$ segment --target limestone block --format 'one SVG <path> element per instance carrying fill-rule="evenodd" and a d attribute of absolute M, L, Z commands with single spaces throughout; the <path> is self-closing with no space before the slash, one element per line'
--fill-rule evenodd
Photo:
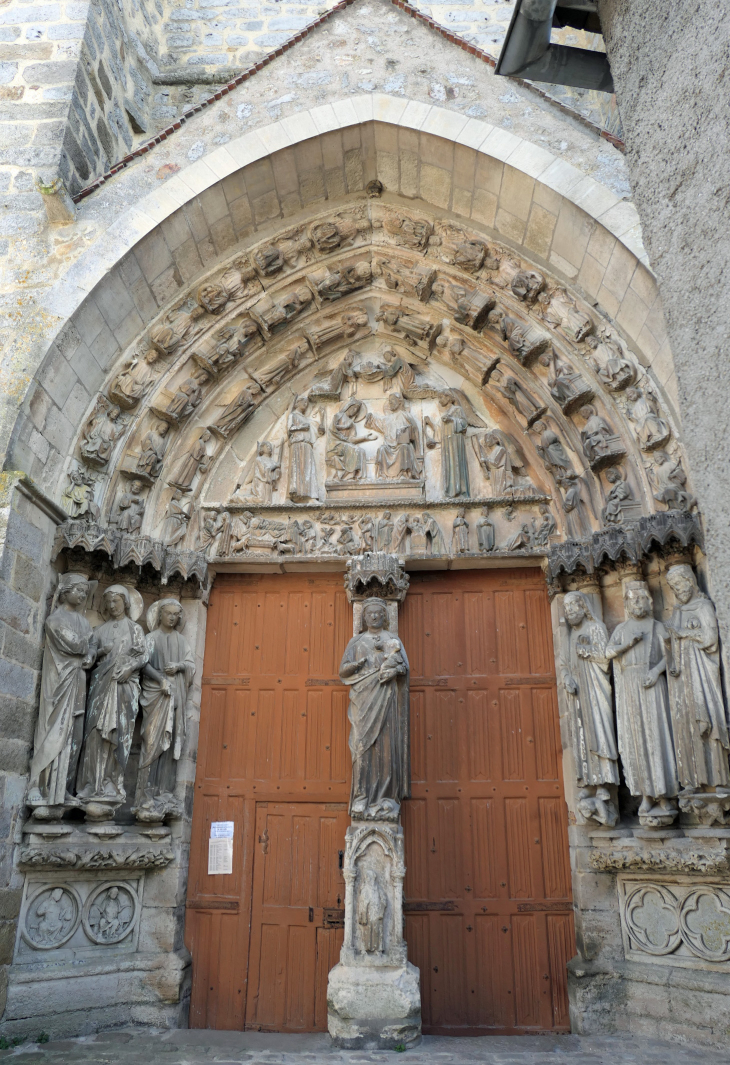
<path fill-rule="evenodd" d="M 330 972 L 328 986 L 328 1029 L 336 1046 L 353 1049 L 368 1047 L 391 1049 L 401 1046 L 411 1048 L 421 1041 L 421 1016 L 419 970 L 408 961 L 404 967 L 372 968 L 338 965 Z"/>

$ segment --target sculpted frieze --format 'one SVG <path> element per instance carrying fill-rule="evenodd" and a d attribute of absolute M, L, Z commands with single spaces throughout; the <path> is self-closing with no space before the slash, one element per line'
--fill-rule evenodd
<path fill-rule="evenodd" d="M 92 523 L 101 516 L 124 541 L 123 557 L 162 560 L 191 552 L 200 535 L 216 541 L 215 558 L 231 557 L 230 530 L 239 507 L 264 520 L 267 508 L 284 509 L 301 527 L 288 541 L 258 529 L 261 541 L 293 544 L 294 556 L 332 542 L 339 552 L 376 547 L 403 514 L 409 515 L 405 544 L 418 555 L 451 548 L 455 507 L 465 504 L 471 551 L 545 551 L 558 536 L 584 537 L 637 520 L 645 508 L 684 508 L 695 505 L 659 392 L 609 324 L 520 256 L 488 241 L 466 225 L 371 201 L 322 214 L 236 252 L 165 309 L 110 378 L 103 401 L 85 416 L 63 501 L 75 520 Z M 492 550 L 488 528 L 478 536 L 479 509 L 486 505 L 496 526 Z M 422 515 L 437 504 L 438 536 L 428 531 Z M 309 507 L 329 507 L 337 523 L 328 525 Z M 385 426 L 402 415 L 413 420 L 393 434 Z M 509 529 L 501 524 L 510 513 L 517 523 Z M 552 500 L 539 485 L 552 483 Z"/>

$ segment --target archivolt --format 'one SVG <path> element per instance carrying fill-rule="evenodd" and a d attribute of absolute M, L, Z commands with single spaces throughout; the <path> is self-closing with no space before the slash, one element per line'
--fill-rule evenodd
<path fill-rule="evenodd" d="M 378 380 L 383 390 L 397 387 L 419 411 L 424 442 L 437 445 L 437 396 L 452 389 L 470 419 L 472 488 L 467 498 L 444 495 L 437 456 L 424 449 L 427 470 L 424 506 L 435 510 L 447 540 L 456 505 L 488 504 L 500 508 L 505 520 L 534 517 L 537 504 L 552 501 L 557 527 L 551 535 L 572 539 L 663 507 L 685 508 L 692 501 L 685 487 L 676 429 L 655 384 L 609 322 L 533 264 L 459 221 L 437 216 L 422 203 L 404 208 L 396 198 L 367 199 L 362 194 L 323 214 L 314 213 L 256 243 L 247 243 L 164 310 L 128 348 L 85 418 L 66 471 L 61 500 L 72 515 L 81 515 L 91 494 L 104 524 L 129 525 L 130 514 L 139 514 L 134 534 L 169 539 L 175 529 L 173 492 L 194 503 L 195 521 L 181 517 L 179 546 L 201 547 L 230 558 L 232 541 L 215 537 L 215 515 L 245 513 L 244 525 L 273 507 L 278 519 L 317 520 L 338 507 L 352 525 L 368 506 L 364 494 L 320 490 L 319 500 L 299 501 L 288 492 L 285 473 L 270 502 L 235 490 L 250 478 L 258 440 L 284 441 L 287 411 L 294 395 L 309 392 L 313 403 L 323 407 L 326 427 L 347 395 Z M 260 522 L 261 536 L 249 536 L 237 557 L 280 551 L 309 553 Z M 500 445 L 507 450 L 516 478 L 505 480 L 495 464 L 491 484 L 489 450 Z M 507 552 L 544 551 L 548 541 L 511 542 L 520 524 L 503 526 Z M 418 506 L 407 496 L 375 494 L 372 506 Z M 485 439 L 490 428 L 502 435 Z"/>

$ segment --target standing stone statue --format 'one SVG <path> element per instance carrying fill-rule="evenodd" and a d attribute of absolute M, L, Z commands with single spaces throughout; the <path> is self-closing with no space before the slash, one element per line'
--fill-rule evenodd
<path fill-rule="evenodd" d="M 348 716 L 351 725 L 349 743 L 353 764 L 352 786 L 349 811 L 353 819 L 397 821 L 401 800 L 410 796 L 409 715 L 409 669 L 407 657 L 400 639 L 387 631 L 388 615 L 385 600 L 369 597 L 363 606 L 362 621 L 365 631 L 351 639 L 344 653 L 340 668 L 340 677 L 350 688 Z"/>
<path fill-rule="evenodd" d="M 669 656 L 668 685 L 678 777 L 683 789 L 702 791 L 704 787 L 730 786 L 728 759 L 730 743 L 720 675 L 717 621 L 713 604 L 698 588 L 695 576 L 690 566 L 683 564 L 670 567 L 665 576 L 677 602 L 667 627 L 669 631 Z"/>
<path fill-rule="evenodd" d="M 367 953 L 383 953 L 384 947 L 383 925 L 387 904 L 386 896 L 380 886 L 376 871 L 372 868 L 365 867 L 362 872 L 357 904 L 357 916 L 363 950 Z"/>
<path fill-rule="evenodd" d="M 450 392 L 444 392 L 439 397 L 439 403 L 442 408 L 441 423 L 442 471 L 444 496 L 451 498 L 470 495 L 468 464 L 466 448 L 466 435 L 469 423 L 465 412 Z"/>
<path fill-rule="evenodd" d="M 616 627 L 607 646 L 606 657 L 614 662 L 618 741 L 626 782 L 632 795 L 643 796 L 638 816 L 642 825 L 654 827 L 670 824 L 676 816 L 677 777 L 669 712 L 666 676 L 665 642 L 669 636 L 663 624 L 652 617 L 652 601 L 647 585 L 642 581 L 627 581 L 624 585 L 624 599 L 627 619 Z"/>
<path fill-rule="evenodd" d="M 570 712 L 570 721 L 579 794 L 578 807 L 583 815 L 609 827 L 616 824 L 618 812 L 607 785 L 619 784 L 618 757 L 613 718 L 613 703 L 610 675 L 610 665 L 606 655 L 608 636 L 605 625 L 593 615 L 587 598 L 583 593 L 576 591 L 567 593 L 564 600 L 564 613 L 568 628 L 565 652 L 562 664 L 562 679 Z"/>
<path fill-rule="evenodd" d="M 139 701 L 139 672 L 148 660 L 143 631 L 131 616 L 141 609 L 141 601 L 133 607 L 129 589 L 122 585 L 111 585 L 103 594 L 101 613 L 106 620 L 93 631 L 97 644 L 97 664 L 93 672 L 89 692 L 84 744 L 78 780 L 78 797 L 88 802 L 117 805 L 125 800 L 124 774 L 130 750 Z"/>
<path fill-rule="evenodd" d="M 85 576 L 75 573 L 66 573 L 60 577 L 52 610 L 45 624 L 45 645 L 42 669 L 40 708 L 35 730 L 33 757 L 31 761 L 28 804 L 36 808 L 36 817 L 41 816 L 44 807 L 61 807 L 72 798 L 83 733 L 87 683 L 86 672 L 95 661 L 96 641 L 89 623 L 82 613 L 89 594 L 89 584 Z"/>
<path fill-rule="evenodd" d="M 476 523 L 477 536 L 479 551 L 483 553 L 487 553 L 493 551 L 495 546 L 495 527 L 489 516 L 489 508 L 484 506 L 480 517 Z"/>
<path fill-rule="evenodd" d="M 306 394 L 295 397 L 288 419 L 287 430 L 290 451 L 289 460 L 288 496 L 293 502 L 318 501 L 319 495 L 316 466 L 313 445 L 312 424 L 306 416 L 309 402 Z M 323 435 L 324 427 L 320 424 L 318 431 Z"/>
<path fill-rule="evenodd" d="M 174 796 L 177 767 L 185 737 L 189 695 L 195 672 L 195 663 L 192 651 L 181 631 L 184 626 L 184 614 L 181 604 L 175 598 L 165 598 L 154 603 L 147 613 L 148 634 L 146 638 L 147 661 L 141 675 L 142 743 L 135 800 L 135 815 L 141 821 L 161 821 L 166 814 L 179 811 Z"/>

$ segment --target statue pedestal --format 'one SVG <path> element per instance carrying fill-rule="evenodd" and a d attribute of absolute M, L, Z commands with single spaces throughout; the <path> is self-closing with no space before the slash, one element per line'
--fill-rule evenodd
<path fill-rule="evenodd" d="M 348 1049 L 370 1048 L 391 1049 L 398 1047 L 412 1048 L 421 1040 L 421 1006 L 419 970 L 407 961 L 405 966 L 368 968 L 338 964 L 330 971 L 328 983 L 328 1030 L 336 1046 Z"/>
<path fill-rule="evenodd" d="M 383 821 L 354 821 L 347 831 L 343 870 L 345 882 L 345 929 L 339 964 L 330 971 L 328 983 L 328 1029 L 336 1046 L 352 1049 L 370 1047 L 385 1049 L 415 1046 L 421 1039 L 420 971 L 407 961 L 407 950 L 403 935 L 403 879 L 405 875 L 403 830 L 399 824 Z"/>

